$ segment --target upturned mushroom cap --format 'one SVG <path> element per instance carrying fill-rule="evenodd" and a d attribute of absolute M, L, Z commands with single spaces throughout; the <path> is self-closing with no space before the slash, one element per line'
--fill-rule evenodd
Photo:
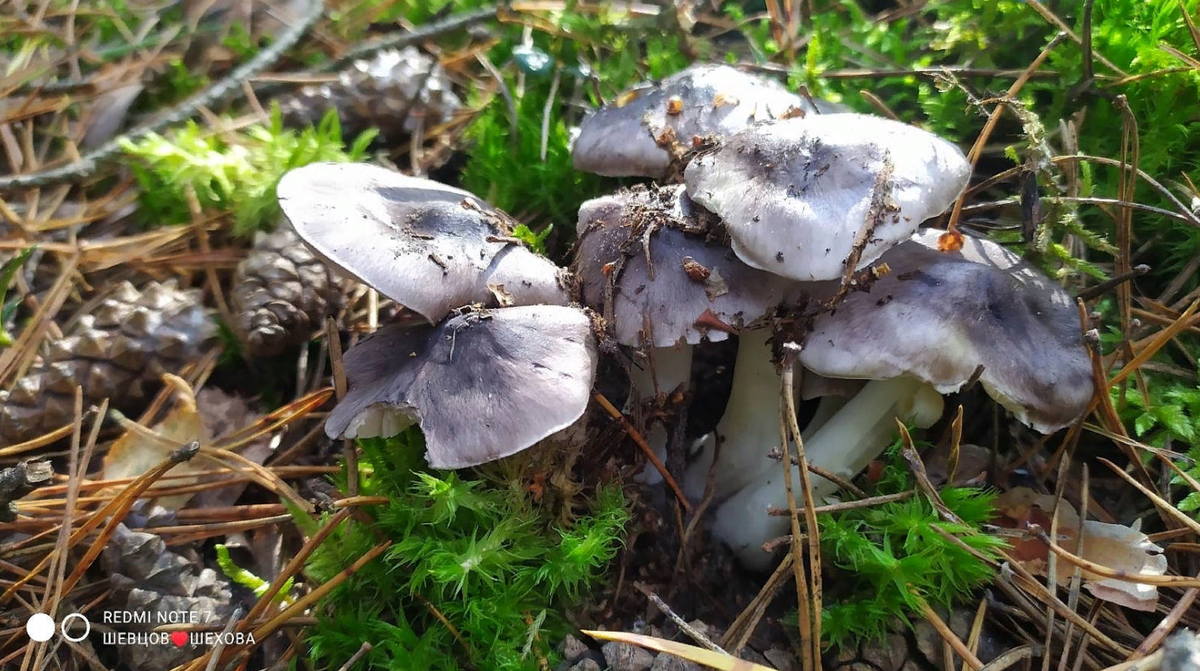
<path fill-rule="evenodd" d="M 685 170 L 684 179 L 690 198 L 721 217 L 729 231 L 735 253 L 750 266 L 801 281 L 838 279 L 871 210 L 877 181 L 887 203 L 861 254 L 858 267 L 865 267 L 892 246 L 911 237 L 923 221 L 946 210 L 967 185 L 972 169 L 959 147 L 919 128 L 880 117 L 856 114 L 824 114 L 757 125 L 732 136 L 712 152 L 695 157 Z"/>
<path fill-rule="evenodd" d="M 1077 305 L 1060 287 L 1010 251 L 987 240 L 966 236 L 962 251 L 945 253 L 936 250 L 940 231 L 926 230 L 882 256 L 892 272 L 874 281 L 868 291 L 850 293 L 834 312 L 818 318 L 799 357 L 803 366 L 827 377 L 878 379 L 911 376 L 933 384 L 941 394 L 958 391 L 983 366 L 979 381 L 989 395 L 1027 425 L 1048 434 L 1072 423 L 1086 410 L 1094 392 L 1091 362 L 1083 341 Z"/>
<path fill-rule="evenodd" d="M 276 189 L 282 210 L 301 238 L 328 263 L 436 324 L 454 309 L 476 303 L 491 307 L 542 304 L 567 305 L 569 296 L 560 268 L 511 240 L 512 220 L 470 193 L 430 180 L 406 176 L 377 166 L 361 164 L 316 163 L 287 172 Z"/>
<path fill-rule="evenodd" d="M 673 157 L 666 147 L 677 142 L 686 149 L 694 136 L 729 136 L 756 122 L 778 118 L 794 109 L 805 113 L 814 112 L 813 105 L 803 98 L 791 93 L 776 81 L 738 70 L 727 65 L 695 65 L 657 83 L 643 82 L 585 119 L 571 148 L 575 169 L 608 176 L 643 176 L 661 179 L 667 174 Z"/>
<path fill-rule="evenodd" d="M 589 318 L 579 309 L 557 306 L 526 306 L 484 311 L 472 311 L 452 317 L 441 324 L 410 329 L 399 326 L 387 326 L 350 349 L 344 359 L 349 391 L 326 420 L 326 434 L 332 438 L 395 434 L 416 418 L 425 436 L 428 462 L 434 468 L 465 468 L 509 456 L 574 423 L 584 412 L 589 400 L 598 358 Z"/>
<path fill-rule="evenodd" d="M 705 235 L 712 215 L 690 202 L 681 186 L 639 187 L 589 201 L 580 208 L 579 235 L 573 267 L 582 284 L 582 302 L 609 318 L 618 343 L 630 346 L 670 347 L 681 341 L 695 345 L 705 336 L 711 341 L 722 341 L 729 337 L 722 324 L 739 329 L 761 318 L 771 307 L 781 302 L 791 282 L 744 265 L 723 245 L 706 242 Z"/>

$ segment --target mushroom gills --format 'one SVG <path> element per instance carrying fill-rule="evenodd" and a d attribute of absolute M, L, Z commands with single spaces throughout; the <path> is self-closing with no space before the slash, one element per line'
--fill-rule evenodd
<path fill-rule="evenodd" d="M 558 306 L 527 306 L 461 313 L 435 326 L 388 326 L 352 347 L 344 358 L 349 391 L 326 420 L 326 433 L 331 439 L 394 435 L 417 420 L 425 437 L 428 463 L 434 468 L 461 468 L 478 465 L 514 454 L 575 423 L 582 416 L 590 399 L 598 356 L 589 318 L 580 309 Z"/>

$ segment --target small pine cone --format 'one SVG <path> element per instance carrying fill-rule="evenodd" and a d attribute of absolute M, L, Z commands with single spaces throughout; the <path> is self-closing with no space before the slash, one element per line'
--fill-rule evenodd
<path fill-rule="evenodd" d="M 307 341 L 318 330 L 325 315 L 333 313 L 340 307 L 342 296 L 339 278 L 300 240 L 288 222 L 282 222 L 273 233 L 257 233 L 251 251 L 238 267 L 231 297 L 231 307 L 235 314 L 237 333 L 247 347 L 247 352 L 254 356 L 274 356 L 290 346 Z"/>
<path fill-rule="evenodd" d="M 292 94 L 281 97 L 279 101 L 284 123 L 292 128 L 318 124 L 331 106 L 337 109 L 344 137 L 348 142 L 370 127 L 378 128 L 382 142 L 394 144 L 411 134 L 416 127 L 417 119 L 424 116 L 426 128 L 449 121 L 463 105 L 452 89 L 452 84 L 446 72 L 434 59 L 411 46 L 401 50 L 392 49 L 380 52 L 371 58 L 356 61 L 338 74 L 338 80 L 327 84 L 309 85 Z"/>
<path fill-rule="evenodd" d="M 88 313 L 80 317 L 70 332 L 60 340 L 49 342 L 43 355 L 9 391 L 0 392 L 0 443 L 14 443 L 32 439 L 73 421 L 75 386 L 82 386 L 85 409 L 108 398 L 112 408 L 131 413 L 161 384 L 162 373 L 176 373 L 216 342 L 217 330 L 211 311 L 201 305 L 199 290 L 180 290 L 174 280 L 149 283 L 140 291 L 125 281 Z"/>

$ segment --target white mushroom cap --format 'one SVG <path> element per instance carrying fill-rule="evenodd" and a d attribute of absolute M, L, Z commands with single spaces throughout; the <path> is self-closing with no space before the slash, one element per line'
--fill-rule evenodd
<path fill-rule="evenodd" d="M 658 140 L 678 142 L 686 149 L 694 136 L 729 136 L 756 122 L 779 118 L 794 109 L 807 113 L 815 111 L 809 101 L 789 92 L 777 81 L 738 70 L 730 66 L 705 64 L 690 67 L 657 83 L 642 83 L 618 97 L 615 102 L 596 111 L 582 122 L 579 135 L 571 146 L 575 169 L 610 176 L 642 176 L 662 178 L 668 173 L 672 155 Z"/>
<path fill-rule="evenodd" d="M 689 201 L 681 185 L 663 187 L 639 187 L 586 202 L 580 209 L 578 242 L 573 266 L 582 284 L 582 303 L 610 318 L 617 342 L 629 346 L 670 347 L 681 341 L 694 345 L 705 337 L 714 342 L 725 340 L 730 334 L 712 325 L 724 324 L 737 329 L 750 325 L 783 300 L 791 281 L 749 267 L 737 259 L 726 246 L 707 242 L 704 235 L 711 215 Z M 610 282 L 612 305 L 608 304 Z"/>
<path fill-rule="evenodd" d="M 326 433 L 331 438 L 394 435 L 417 419 L 424 434 L 430 467 L 451 469 L 469 467 L 509 456 L 574 423 L 584 413 L 590 398 L 598 358 L 590 320 L 580 309 L 558 306 L 527 306 L 459 314 L 438 325 L 409 329 L 396 325 L 386 327 L 351 348 L 343 358 L 350 391 L 326 419 Z"/>
<path fill-rule="evenodd" d="M 858 268 L 866 267 L 890 247 L 911 237 L 923 221 L 946 210 L 967 186 L 971 167 L 959 147 L 919 128 L 881 117 L 856 114 L 824 114 L 760 124 L 732 136 L 717 149 L 694 158 L 684 172 L 690 198 L 721 217 L 729 231 L 733 249 L 742 260 L 753 267 L 805 282 L 839 278 L 869 213 L 877 180 L 890 160 L 892 171 L 885 192 L 891 204 L 860 255 Z"/>
<path fill-rule="evenodd" d="M 961 251 L 944 253 L 936 248 L 941 231 L 927 230 L 882 256 L 892 272 L 874 281 L 867 291 L 850 293 L 833 313 L 819 317 L 799 357 L 803 366 L 827 377 L 882 379 L 909 376 L 931 383 L 941 394 L 959 391 L 983 365 L 979 381 L 989 395 L 1027 425 L 1048 434 L 1072 423 L 1086 411 L 1094 391 L 1091 362 L 1083 341 L 1077 306 L 1063 289 L 1011 252 L 988 240 L 967 236 Z"/>
<path fill-rule="evenodd" d="M 369 164 L 317 163 L 290 171 L 280 181 L 277 192 L 282 210 L 304 242 L 328 263 L 436 324 L 452 310 L 469 304 L 497 305 L 568 304 L 569 298 L 561 268 L 505 237 L 511 235 L 512 219 L 468 192 L 429 180 L 411 177 Z"/>

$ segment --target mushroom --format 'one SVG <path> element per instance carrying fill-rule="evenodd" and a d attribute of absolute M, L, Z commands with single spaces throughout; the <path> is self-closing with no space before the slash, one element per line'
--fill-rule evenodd
<path fill-rule="evenodd" d="M 918 128 L 882 117 L 845 113 L 786 119 L 753 126 L 727 139 L 716 150 L 696 156 L 685 169 L 684 180 L 691 198 L 720 217 L 728 229 L 733 250 L 747 265 L 800 281 L 830 280 L 842 277 L 845 265 L 862 233 L 866 232 L 856 270 L 876 261 L 885 250 L 911 237 L 923 221 L 946 210 L 966 187 L 972 169 L 958 146 Z M 878 222 L 864 232 L 864 222 Z"/>
<path fill-rule="evenodd" d="M 428 462 L 434 468 L 463 468 L 511 455 L 576 422 L 586 409 L 598 359 L 590 318 L 581 310 L 569 306 L 568 272 L 523 247 L 512 235 L 512 219 L 466 191 L 369 165 L 322 163 L 293 170 L 282 178 L 277 191 L 282 209 L 304 243 L 328 263 L 399 303 L 425 319 L 390 325 L 352 347 L 343 359 L 350 390 L 326 420 L 326 434 L 332 438 L 390 437 L 418 421 L 425 436 Z"/>
<path fill-rule="evenodd" d="M 941 414 L 941 394 L 957 392 L 977 378 L 987 393 L 1022 422 L 1045 434 L 1069 425 L 1085 412 L 1094 392 L 1091 366 L 1074 301 L 1058 286 L 1016 255 L 988 240 L 966 236 L 962 250 L 946 253 L 938 251 L 939 230 L 926 230 L 881 256 L 892 272 L 875 280 L 866 290 L 849 294 L 832 312 L 818 317 L 799 355 L 799 364 L 825 377 L 872 380 L 804 443 L 807 461 L 843 477 L 851 478 L 886 448 L 894 416 L 907 417 L 925 429 Z M 770 557 L 759 550 L 762 543 L 787 531 L 788 518 L 767 516 L 767 508 L 787 505 L 782 472 L 776 466 L 732 497 L 716 513 L 714 533 L 732 545 L 747 565 L 762 568 Z M 816 500 L 835 493 L 835 484 L 815 476 L 811 477 Z"/>
<path fill-rule="evenodd" d="M 971 168 L 956 146 L 922 130 L 883 118 L 852 114 L 826 114 L 803 119 L 784 119 L 754 126 L 729 138 L 717 150 L 697 156 L 685 170 L 685 185 L 691 198 L 722 218 L 735 254 L 749 265 L 792 280 L 796 294 L 814 290 L 809 281 L 840 279 L 857 239 L 863 260 L 874 260 L 887 249 L 911 236 L 923 219 L 947 208 L 966 185 Z M 777 397 L 781 380 L 770 357 L 764 354 L 769 332 L 748 335 L 758 341 L 758 347 L 740 347 L 735 373 L 754 383 L 754 391 L 730 398 L 731 424 L 717 427 L 716 436 L 730 436 L 734 429 L 747 432 L 716 450 L 714 442 L 708 440 L 685 476 L 684 489 L 691 498 L 701 497 L 710 469 L 716 469 L 715 494 L 719 499 L 744 487 L 774 465 L 765 454 L 779 442 L 777 404 L 761 400 Z M 822 417 L 836 410 L 836 398 L 823 402 Z M 864 231 L 864 221 L 874 226 Z"/>
<path fill-rule="evenodd" d="M 754 331 L 746 330 L 783 299 L 793 282 L 743 265 L 726 246 L 706 241 L 712 216 L 687 198 L 682 185 L 659 187 L 638 187 L 586 202 L 580 209 L 578 242 L 573 266 L 581 281 L 582 303 L 604 314 L 617 342 L 627 347 L 652 347 L 653 370 L 631 370 L 632 383 L 642 395 L 672 390 L 690 381 L 692 347 L 705 338 L 711 342 L 723 341 L 732 333 L 742 333 L 728 416 L 736 422 L 742 402 L 757 402 L 739 391 L 755 373 L 748 364 L 743 370 L 742 358 L 768 360 Z M 650 442 L 657 452 L 664 454 L 666 433 L 653 429 Z M 748 435 L 758 427 L 739 427 L 738 435 Z M 739 352 L 747 347 L 754 351 L 746 357 Z"/>
<path fill-rule="evenodd" d="M 814 105 L 806 99 L 789 92 L 777 81 L 757 76 L 726 65 L 695 65 L 657 83 L 645 82 L 622 94 L 614 102 L 599 109 L 584 120 L 571 147 L 575 169 L 608 176 L 641 176 L 664 179 L 671 170 L 673 160 L 692 146 L 693 137 L 728 136 L 756 122 L 815 111 Z M 827 112 L 841 107 L 823 102 L 816 111 Z"/>
<path fill-rule="evenodd" d="M 425 318 L 431 325 L 439 322 L 453 310 L 473 303 L 487 306 L 568 305 L 569 297 L 564 270 L 522 246 L 511 234 L 514 223 L 507 215 L 468 192 L 429 180 L 407 176 L 378 166 L 358 163 L 316 163 L 287 172 L 276 189 L 282 209 L 300 237 L 326 262 Z"/>
<path fill-rule="evenodd" d="M 524 306 L 490 310 L 466 309 L 435 326 L 387 326 L 353 346 L 343 358 L 349 391 L 326 420 L 326 434 L 331 438 L 359 438 L 394 435 L 418 421 L 425 437 L 428 463 L 432 468 L 449 469 L 465 468 L 509 456 L 574 423 L 586 410 L 598 360 L 589 317 L 579 309 L 561 306 Z"/>

